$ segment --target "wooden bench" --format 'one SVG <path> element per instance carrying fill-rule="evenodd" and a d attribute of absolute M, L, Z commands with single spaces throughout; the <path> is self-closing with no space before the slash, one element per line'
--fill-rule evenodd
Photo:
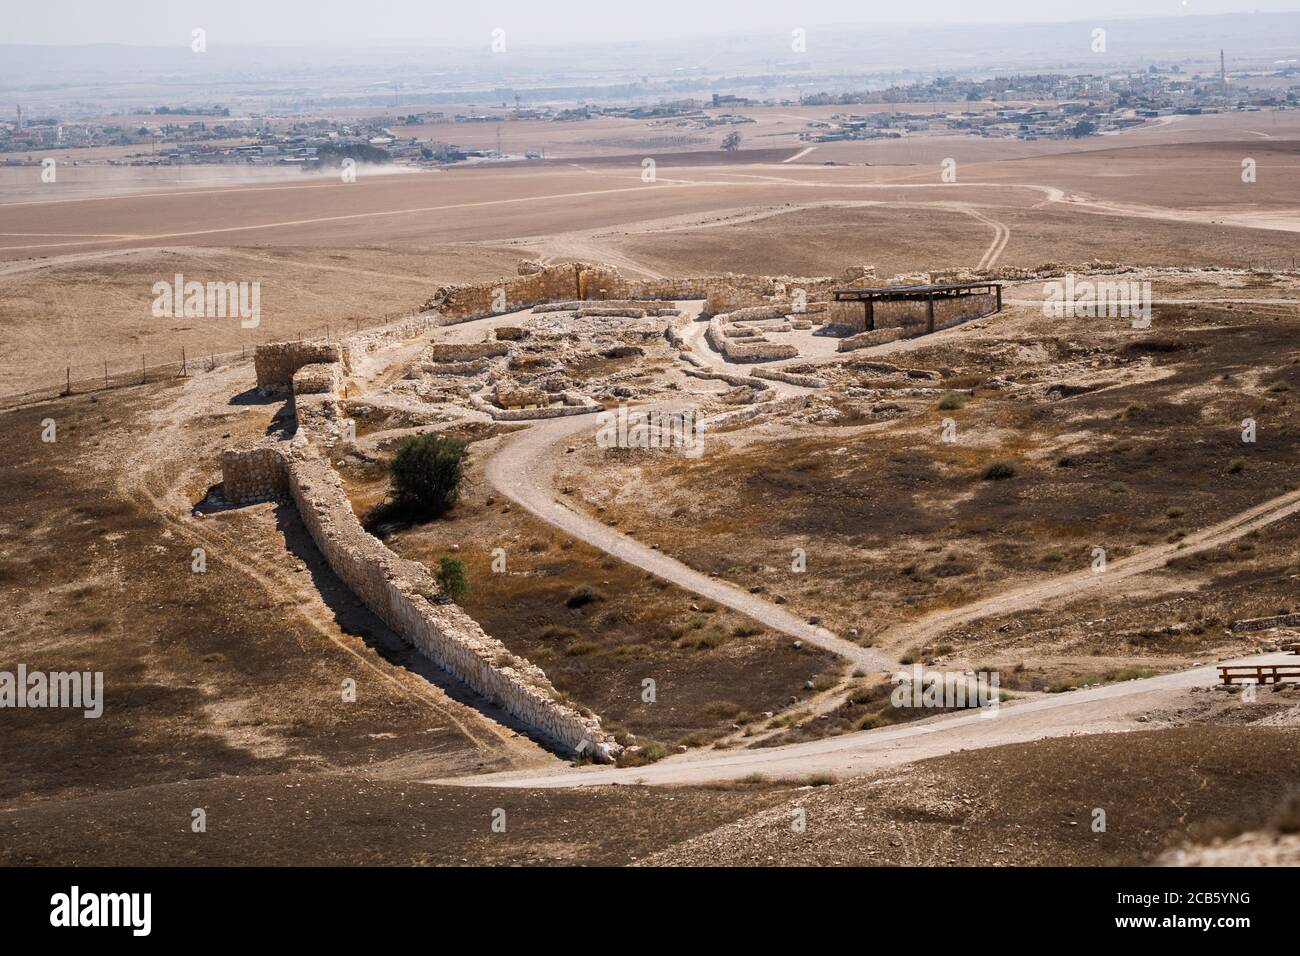
<path fill-rule="evenodd" d="M 1219 676 L 1222 684 L 1231 685 L 1239 680 L 1244 683 L 1253 683 L 1261 685 L 1279 683 L 1287 679 L 1300 680 L 1300 664 L 1259 664 L 1257 665 L 1218 665 Z"/>

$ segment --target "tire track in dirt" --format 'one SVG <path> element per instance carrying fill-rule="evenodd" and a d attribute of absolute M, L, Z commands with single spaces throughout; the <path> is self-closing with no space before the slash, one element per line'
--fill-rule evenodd
<path fill-rule="evenodd" d="M 465 705 L 458 704 L 424 678 L 389 663 L 373 660 L 339 634 L 327 605 L 314 587 L 306 588 L 280 564 L 267 560 L 248 548 L 242 532 L 222 528 L 216 519 L 179 518 L 177 512 L 191 508 L 182 489 L 187 470 L 166 452 L 181 450 L 185 441 L 183 421 L 187 414 L 224 404 L 224 397 L 239 389 L 247 368 L 239 366 L 186 383 L 185 393 L 163 412 L 155 413 L 164 425 L 140 432 L 134 446 L 125 448 L 114 469 L 116 487 L 126 501 L 146 502 L 160 520 L 183 539 L 201 547 L 264 590 L 272 599 L 290 598 L 299 617 L 315 632 L 404 697 L 415 697 L 479 749 L 525 766 L 553 759 L 536 744 Z M 201 453 L 187 460 L 202 460 Z M 302 647 L 305 658 L 312 649 Z"/>

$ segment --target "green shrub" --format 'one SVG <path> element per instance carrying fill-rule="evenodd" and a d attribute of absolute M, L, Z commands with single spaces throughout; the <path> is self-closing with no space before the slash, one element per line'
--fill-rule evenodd
<path fill-rule="evenodd" d="M 728 639 L 726 633 L 720 628 L 713 624 L 705 628 L 690 631 L 676 642 L 676 646 L 683 649 L 704 650 L 715 648 L 725 643 Z"/>
<path fill-rule="evenodd" d="M 945 411 L 958 410 L 963 408 L 968 398 L 963 393 L 949 391 L 943 395 L 938 404 L 938 409 Z"/>
<path fill-rule="evenodd" d="M 436 575 L 436 580 L 445 594 L 454 600 L 458 600 L 469 594 L 470 588 L 466 575 L 465 564 L 461 559 L 452 557 L 441 557 L 439 561 L 439 569 Z"/>
<path fill-rule="evenodd" d="M 435 434 L 406 437 L 399 443 L 396 453 L 389 464 L 392 493 L 399 505 L 417 508 L 437 516 L 443 514 L 457 501 L 467 455 L 466 442 Z"/>

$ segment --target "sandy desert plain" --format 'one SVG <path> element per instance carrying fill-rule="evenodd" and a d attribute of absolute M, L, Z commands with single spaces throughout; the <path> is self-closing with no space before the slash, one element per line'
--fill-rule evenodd
<path fill-rule="evenodd" d="M 1300 863 L 1295 809 L 1279 811 L 1300 771 L 1300 688 L 1217 691 L 1216 661 L 1281 655 L 1294 630 L 1233 631 L 1233 621 L 1296 613 L 1300 359 L 1300 113 L 1173 117 L 1121 135 L 1045 144 L 916 137 L 885 144 L 802 144 L 772 116 L 733 154 L 656 142 L 653 132 L 620 127 L 598 142 L 551 142 L 547 161 L 388 175 L 247 180 L 77 166 L 42 186 L 34 169 L 0 168 L 0 393 L 0 576 L 6 656 L 35 667 L 105 672 L 106 713 L 14 711 L 0 740 L 0 863 L 807 864 L 1137 864 L 1215 859 Z M 256 393 L 255 346 L 299 339 L 341 340 L 353 354 L 339 408 L 355 431 L 324 430 L 321 447 L 363 525 L 399 556 L 433 567 L 448 554 L 464 559 L 472 589 L 459 605 L 512 655 L 540 666 L 564 704 L 596 716 L 622 751 L 612 767 L 573 758 L 433 665 L 361 602 L 322 558 L 292 500 L 234 506 L 223 499 L 221 451 L 292 436 L 296 401 Z M 506 283 L 521 262 L 606 264 L 634 282 L 742 275 L 900 277 L 1003 281 L 1003 310 L 941 331 L 841 353 L 824 324 L 778 322 L 768 335 L 799 355 L 767 364 L 736 363 L 710 345 L 703 297 L 674 298 L 659 316 L 523 308 L 441 325 L 435 290 L 458 283 Z M 509 421 L 466 391 L 501 379 L 583 395 L 591 407 L 700 408 L 713 420 L 700 455 L 598 446 L 593 414 Z M 470 441 L 470 464 L 459 503 L 436 521 L 385 520 L 386 462 L 399 438 L 430 430 Z M 914 665 L 1001 675 L 997 715 L 890 707 L 891 674 Z M 1152 322 L 1043 316 L 1044 284 L 1065 275 L 1151 283 Z M 154 318 L 152 285 L 180 273 L 188 279 L 261 283 L 262 320 Z M 510 351 L 456 377 L 437 367 L 439 346 L 508 342 Z M 207 833 L 190 831 L 194 807 L 206 808 Z M 1104 833 L 1088 825 L 1095 808 L 1108 809 Z"/>

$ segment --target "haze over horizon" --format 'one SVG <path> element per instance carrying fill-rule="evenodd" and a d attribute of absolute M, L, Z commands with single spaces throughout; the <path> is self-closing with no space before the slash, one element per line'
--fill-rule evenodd
<path fill-rule="evenodd" d="M 733 33 L 749 33 L 842 25 L 970 25 L 1054 23 L 1102 20 L 1239 14 L 1300 12 L 1300 0 L 1095 0 L 1085 6 L 1071 0 L 990 0 L 976 8 L 960 0 L 922 0 L 902 6 L 880 0 L 813 0 L 795 5 L 785 0 L 722 0 L 704 5 L 688 0 L 662 0 L 650 8 L 618 8 L 590 0 L 570 0 L 557 9 L 516 0 L 477 5 L 423 4 L 416 0 L 375 0 L 362 6 L 351 0 L 336 0 L 272 5 L 246 0 L 170 3 L 165 0 L 139 0 L 128 5 L 77 0 L 53 0 L 39 5 L 15 5 L 5 12 L 3 44 L 70 46 L 97 44 L 186 47 L 193 29 L 203 28 L 212 44 L 301 47 L 420 46 L 486 44 L 495 28 L 505 29 L 511 42 L 523 45 L 564 41 L 613 42 Z"/>

